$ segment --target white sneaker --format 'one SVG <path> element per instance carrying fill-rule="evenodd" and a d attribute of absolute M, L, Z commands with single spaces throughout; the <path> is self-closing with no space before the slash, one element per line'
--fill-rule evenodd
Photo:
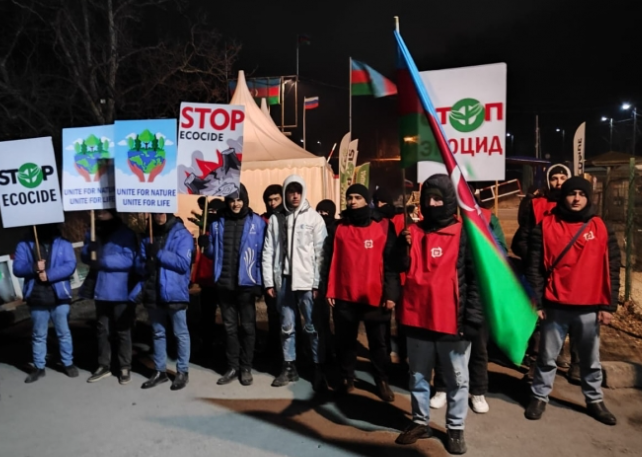
<path fill-rule="evenodd" d="M 472 395 L 472 408 L 475 413 L 479 414 L 483 414 L 489 412 L 489 406 L 483 395 Z"/>
<path fill-rule="evenodd" d="M 439 409 L 445 406 L 447 402 L 446 392 L 436 392 L 434 396 L 431 398 L 430 403 L 430 408 L 435 409 Z"/>

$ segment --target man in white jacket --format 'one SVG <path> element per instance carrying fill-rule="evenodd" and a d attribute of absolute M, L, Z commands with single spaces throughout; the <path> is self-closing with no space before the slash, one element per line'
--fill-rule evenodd
<path fill-rule="evenodd" d="M 271 384 L 275 387 L 284 386 L 299 379 L 295 364 L 296 358 L 296 347 L 295 320 L 297 316 L 297 307 L 303 318 L 303 332 L 309 337 L 312 354 L 315 365 L 314 386 L 315 390 L 323 389 L 325 382 L 321 365 L 323 361 L 320 353 L 318 332 L 313 323 L 313 307 L 318 294 L 323 245 L 327 232 L 324 220 L 309 204 L 306 198 L 306 184 L 299 175 L 291 175 L 284 181 L 283 188 L 284 214 L 275 214 L 270 217 L 263 251 L 262 262 L 264 285 L 267 294 L 276 298 L 281 321 L 281 337 L 284 361 L 281 373 Z"/>

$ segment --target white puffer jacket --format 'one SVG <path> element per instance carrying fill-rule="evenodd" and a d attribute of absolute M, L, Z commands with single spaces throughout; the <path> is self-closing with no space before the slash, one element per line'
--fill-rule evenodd
<path fill-rule="evenodd" d="M 287 247 L 282 245 L 284 240 L 291 244 L 290 273 L 292 277 L 292 291 L 300 291 L 318 289 L 322 262 L 323 244 L 327 234 L 326 226 L 323 219 L 310 205 L 306 199 L 306 185 L 303 179 L 297 175 L 291 175 L 283 182 L 283 199 L 285 211 L 285 223 L 281 228 L 279 222 L 279 215 L 271 215 L 268 225 L 262 258 L 263 281 L 265 289 L 275 287 L 278 291 L 281 287 L 285 257 L 288 253 Z M 301 184 L 302 188 L 301 206 L 292 212 L 287 205 L 285 190 L 289 184 L 295 182 Z M 285 234 L 281 234 L 280 230 L 286 230 L 289 223 L 293 226 L 293 234 L 290 240 Z"/>

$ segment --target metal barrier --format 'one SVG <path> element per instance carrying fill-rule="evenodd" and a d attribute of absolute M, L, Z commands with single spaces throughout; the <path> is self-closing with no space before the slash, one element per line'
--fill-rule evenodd
<path fill-rule="evenodd" d="M 493 201 L 496 197 L 499 198 L 522 193 L 521 182 L 517 179 L 507 181 L 502 182 L 497 185 L 488 186 L 477 190 L 477 192 L 480 198 L 481 202 Z"/>

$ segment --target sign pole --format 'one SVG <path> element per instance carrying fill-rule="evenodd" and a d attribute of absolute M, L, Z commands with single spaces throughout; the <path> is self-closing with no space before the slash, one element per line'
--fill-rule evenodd
<path fill-rule="evenodd" d="M 207 231 L 207 226 L 208 206 L 208 199 L 206 195 L 205 198 L 204 209 L 202 221 L 201 235 L 205 235 Z M 201 253 L 203 253 L 205 248 L 201 248 Z"/>
<path fill-rule="evenodd" d="M 92 208 L 92 210 L 90 210 L 90 240 L 92 243 L 96 241 L 95 222 L 95 212 Z M 91 260 L 93 261 L 97 260 L 97 255 L 95 251 L 91 251 Z"/>
<path fill-rule="evenodd" d="M 37 231 L 36 225 L 34 225 L 33 228 L 35 243 L 36 251 L 38 259 L 38 261 L 42 260 Z"/>
<path fill-rule="evenodd" d="M 149 230 L 150 244 L 153 244 L 153 223 L 152 219 L 153 215 L 152 213 L 149 213 Z"/>

